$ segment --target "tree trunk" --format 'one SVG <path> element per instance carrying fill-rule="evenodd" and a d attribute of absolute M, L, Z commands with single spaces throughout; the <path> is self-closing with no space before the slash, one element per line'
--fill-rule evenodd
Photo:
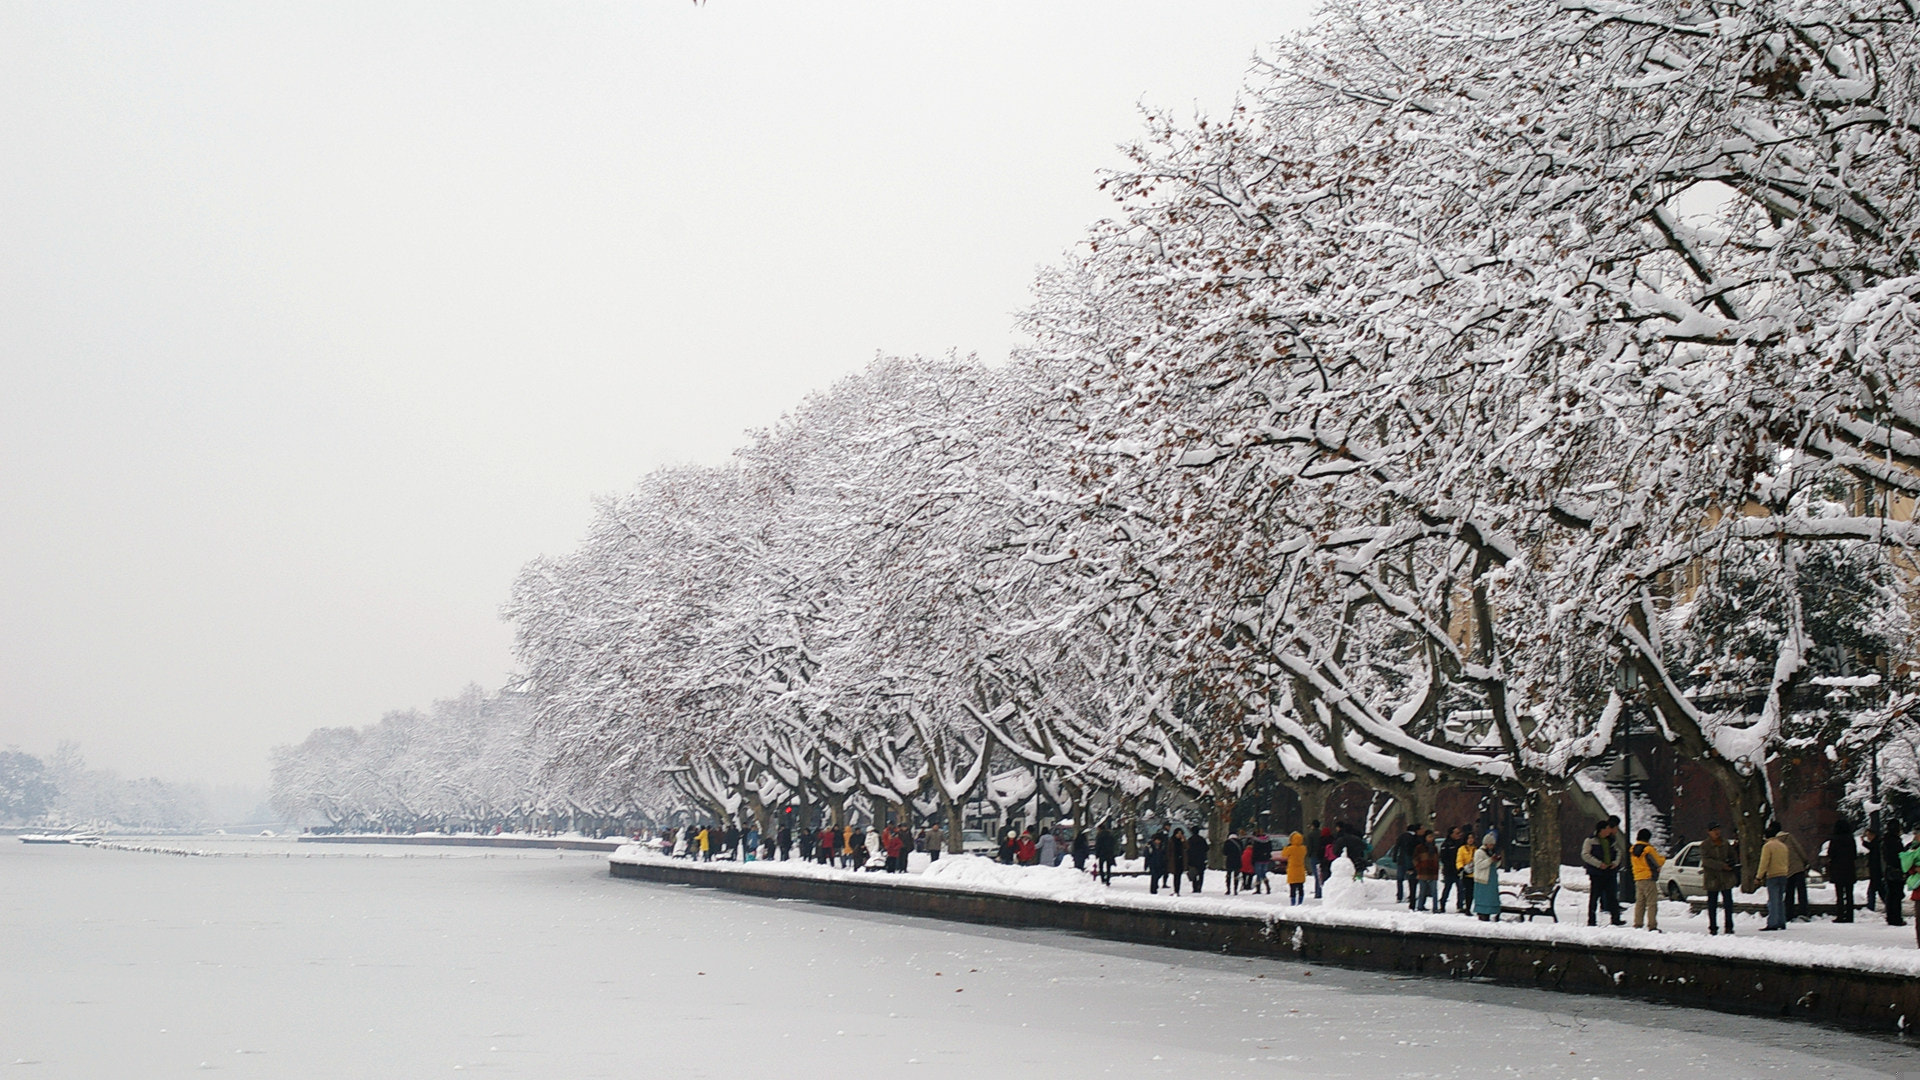
<path fill-rule="evenodd" d="M 1319 821 L 1325 824 L 1326 805 L 1331 788 L 1330 784 L 1323 782 L 1304 781 L 1291 785 L 1300 802 L 1303 830 L 1314 822 Z"/>
<path fill-rule="evenodd" d="M 1730 764 L 1710 759 L 1702 763 L 1728 800 L 1733 812 L 1735 830 L 1741 857 L 1743 892 L 1752 893 L 1758 886 L 1756 874 L 1769 812 L 1766 780 L 1758 771 L 1742 774 Z"/>
<path fill-rule="evenodd" d="M 1558 882 L 1561 856 L 1560 801 L 1561 791 L 1557 784 L 1531 788 L 1528 793 L 1528 819 L 1531 842 L 1531 884 L 1537 888 L 1549 888 Z"/>
<path fill-rule="evenodd" d="M 1225 868 L 1224 862 L 1223 843 L 1229 829 L 1235 803 L 1232 799 L 1215 798 L 1208 822 L 1208 837 L 1209 842 L 1208 861 L 1209 868 L 1217 871 Z"/>
<path fill-rule="evenodd" d="M 964 815 L 962 805 L 947 798 L 944 805 L 946 825 L 946 833 L 945 840 L 947 853 L 957 855 L 963 852 L 963 839 Z"/>

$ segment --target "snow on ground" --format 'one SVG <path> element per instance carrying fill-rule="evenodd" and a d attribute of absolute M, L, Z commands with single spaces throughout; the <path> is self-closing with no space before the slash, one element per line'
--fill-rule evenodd
<path fill-rule="evenodd" d="M 1791 923 L 1788 931 L 1762 935 L 1760 916 L 1740 915 L 1735 936 L 1708 936 L 1706 916 L 1691 916 L 1687 903 L 1665 901 L 1660 904 L 1660 935 L 1625 927 L 1585 927 L 1586 893 L 1563 890 L 1558 901 L 1559 923 L 1543 919 L 1482 923 L 1467 914 L 1412 912 L 1394 901 L 1395 882 L 1379 879 L 1358 880 L 1349 908 L 1314 900 L 1310 882 L 1305 905 L 1288 906 L 1285 879 L 1275 880 L 1273 894 L 1226 896 L 1221 890 L 1222 873 L 1208 871 L 1201 895 L 1150 894 L 1145 877 L 1116 878 L 1110 888 L 1066 864 L 1053 868 L 1008 866 L 976 856 L 944 856 L 919 872 L 894 875 L 846 871 L 797 861 L 701 864 L 735 872 L 754 872 L 857 879 L 888 887 L 941 887 L 1159 910 L 1177 910 L 1256 917 L 1324 925 L 1350 925 L 1406 931 L 1438 931 L 1527 940 L 1685 952 L 1710 958 L 1725 957 L 1920 976 L 1920 957 L 1912 926 L 1888 927 L 1881 915 L 1860 911 L 1854 924 L 1834 924 L 1828 919 Z M 620 861 L 659 861 L 665 858 L 649 846 L 628 845 L 611 857 Z M 1623 907 L 1630 921 L 1631 904 Z"/>
<path fill-rule="evenodd" d="M 1861 1080 L 1910 1068 L 1910 1046 L 1801 1025 L 1623 1002 L 1100 942 L 1068 935 L 936 922 L 610 879 L 601 854 L 392 850 L 275 858 L 177 858 L 148 853 L 0 844 L 0 1062 L 19 1077 L 411 1078 L 465 1074 L 546 1078 L 1176 1077 L 1350 1080 L 1524 1076 L 1532 1080 L 1624 1080 L 1637 1077 L 1820 1077 Z M 259 854 L 266 847 L 194 840 L 178 846 Z"/>

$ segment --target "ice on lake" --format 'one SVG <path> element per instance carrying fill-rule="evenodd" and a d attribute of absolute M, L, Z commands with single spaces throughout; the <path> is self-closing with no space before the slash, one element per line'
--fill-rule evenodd
<path fill-rule="evenodd" d="M 912 920 L 609 879 L 603 855 L 462 849 L 316 850 L 282 841 L 217 838 L 163 843 L 217 854 L 203 858 L 0 842 L 0 1060 L 17 1077 L 170 1077 L 214 1071 L 238 1077 L 417 1077 L 467 1072 L 519 1077 L 1064 1077 L 1097 1076 L 1385 1078 L 1876 1077 L 1913 1067 L 1910 1047 L 1806 1026 L 1646 1005 L 1104 943 L 1062 935 Z"/>

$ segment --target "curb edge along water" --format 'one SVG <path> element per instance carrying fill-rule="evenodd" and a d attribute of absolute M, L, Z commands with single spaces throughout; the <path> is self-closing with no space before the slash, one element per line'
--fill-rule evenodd
<path fill-rule="evenodd" d="M 1804 1020 L 1854 1031 L 1905 1035 L 1920 1018 L 1920 980 L 1898 975 L 1716 957 L 1704 964 L 1701 957 L 1648 950 L 1495 940 L 1443 931 L 1413 932 L 1308 923 L 1278 923 L 1260 917 L 1156 911 L 929 886 L 901 889 L 861 883 L 714 869 L 683 863 L 610 861 L 610 876 L 666 884 L 702 886 L 757 896 L 807 900 L 840 907 L 1010 927 L 1065 930 L 1107 940 L 1441 978 L 1484 980 L 1498 985 L 1638 999 L 1735 1014 Z"/>

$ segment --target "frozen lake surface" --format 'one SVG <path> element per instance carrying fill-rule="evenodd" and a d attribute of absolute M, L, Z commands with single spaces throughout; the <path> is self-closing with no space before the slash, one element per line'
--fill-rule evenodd
<path fill-rule="evenodd" d="M 482 1069 L 486 1075 L 552 1078 L 922 1076 L 985 1078 L 1112 1076 L 1367 1078 L 1882 1077 L 1916 1067 L 1912 1046 L 1789 1024 L 1653 1006 L 1101 943 L 1060 935 L 910 920 L 609 879 L 604 856 L 462 849 L 314 850 L 282 841 L 197 838 L 156 843 L 224 853 L 203 858 L 0 842 L 0 1065 L 18 1077 L 167 1077 L 216 1071 L 246 1077 L 416 1077 Z"/>

